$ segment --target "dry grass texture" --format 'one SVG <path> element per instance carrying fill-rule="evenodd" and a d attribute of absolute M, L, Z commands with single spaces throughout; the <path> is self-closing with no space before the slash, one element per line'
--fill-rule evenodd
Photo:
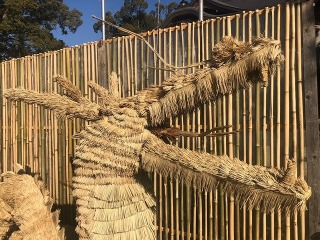
<path fill-rule="evenodd" d="M 105 89 L 93 82 L 89 84 L 92 89 L 100 98 L 99 104 L 92 103 L 82 97 L 81 93 L 63 77 L 57 77 L 57 81 L 64 89 L 65 96 L 32 92 L 21 89 L 11 89 L 3 94 L 8 98 L 14 100 L 22 100 L 30 104 L 34 103 L 42 105 L 62 115 L 81 118 L 94 121 L 76 136 L 79 140 L 75 152 L 73 185 L 74 189 L 73 194 L 76 198 L 78 227 L 77 231 L 81 239 L 156 239 L 153 210 L 155 206 L 154 200 L 146 190 L 145 184 L 147 180 L 139 173 L 139 168 L 149 171 L 156 171 L 165 176 L 171 175 L 189 185 L 195 185 L 199 189 L 212 190 L 220 184 L 227 193 L 232 193 L 250 208 L 260 205 L 267 210 L 278 206 L 298 207 L 310 197 L 311 190 L 302 179 L 291 179 L 292 173 L 275 169 L 248 165 L 241 161 L 224 156 L 220 157 L 178 148 L 165 143 L 153 134 L 162 130 L 152 131 L 152 126 L 161 125 L 165 120 L 182 112 L 192 110 L 201 103 L 215 100 L 220 96 L 242 88 L 247 88 L 258 81 L 267 84 L 269 77 L 282 59 L 279 42 L 266 39 L 258 39 L 252 44 L 239 43 L 228 37 L 214 49 L 210 68 L 203 69 L 193 74 L 176 76 L 166 80 L 161 87 L 153 87 L 143 90 L 134 97 L 119 99 L 117 88 L 117 75 L 112 75 L 109 85 L 109 90 Z M 166 133 L 175 137 L 174 131 L 165 130 Z M 293 167 L 287 171 L 293 171 Z"/>
<path fill-rule="evenodd" d="M 59 210 L 51 213 L 52 201 L 47 190 L 45 189 L 44 184 L 39 178 L 24 174 L 21 166 L 17 164 L 16 165 L 17 174 L 13 172 L 9 172 L 2 174 L 4 181 L 0 183 L 0 239 L 25 240 L 35 240 L 39 239 L 57 240 L 64 239 L 64 229 L 60 229 L 59 224 Z"/>
<path fill-rule="evenodd" d="M 265 87 L 270 77 L 283 59 L 279 41 L 267 39 L 257 39 L 251 44 L 239 42 L 230 37 L 226 37 L 218 44 L 214 47 L 212 57 L 210 61 L 211 67 L 198 70 L 197 72 L 185 75 L 177 75 L 165 80 L 161 86 L 157 86 L 144 90 L 137 94 L 136 100 L 139 104 L 138 108 L 141 114 L 149 117 L 151 126 L 161 125 L 166 120 L 183 112 L 192 110 L 200 104 L 216 100 L 219 96 L 227 94 L 240 89 L 245 89 L 257 82 L 262 82 Z"/>
<path fill-rule="evenodd" d="M 311 190 L 304 180 L 295 178 L 296 166 L 292 163 L 291 167 L 284 171 L 278 169 L 249 165 L 237 159 L 232 159 L 227 156 L 217 156 L 206 153 L 201 153 L 185 149 L 181 149 L 174 146 L 165 144 L 157 139 L 154 138 L 144 145 L 142 153 L 142 167 L 147 171 L 155 171 L 165 176 L 173 175 L 175 178 L 184 182 L 189 186 L 195 186 L 199 189 L 207 191 L 214 189 L 219 185 L 223 186 L 224 191 L 235 196 L 242 204 L 246 203 L 248 208 L 261 207 L 264 211 L 268 212 L 275 208 L 286 206 L 293 208 L 296 207 L 302 207 L 302 204 L 311 196 Z"/>

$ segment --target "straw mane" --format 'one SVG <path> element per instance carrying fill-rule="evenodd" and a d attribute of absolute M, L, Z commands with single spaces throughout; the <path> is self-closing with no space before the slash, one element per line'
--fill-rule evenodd
<path fill-rule="evenodd" d="M 199 70 L 197 72 L 185 75 L 177 75 L 165 80 L 161 86 L 154 86 L 138 93 L 134 99 L 137 103 L 137 108 L 142 116 L 148 116 L 150 125 L 154 126 L 161 125 L 164 121 L 181 113 L 192 110 L 200 104 L 216 100 L 219 96 L 227 94 L 240 89 L 245 89 L 258 82 L 261 82 L 263 86 L 267 86 L 269 77 L 275 72 L 276 67 L 283 59 L 281 54 L 280 41 L 265 39 L 255 39 L 252 44 L 237 41 L 230 37 L 226 37 L 213 48 L 212 57 L 209 62 L 212 67 Z"/>
<path fill-rule="evenodd" d="M 155 203 L 146 186 L 147 178 L 141 173 L 141 169 L 147 171 L 156 171 L 166 176 L 170 175 L 189 185 L 194 184 L 197 188 L 209 190 L 221 184 L 225 192 L 232 193 L 250 208 L 261 205 L 265 211 L 278 206 L 299 207 L 310 197 L 311 190 L 304 180 L 293 178 L 294 164 L 286 171 L 256 166 L 250 166 L 239 160 L 223 156 L 215 156 L 207 153 L 195 152 L 166 144 L 160 138 L 163 133 L 171 139 L 184 132 L 177 129 L 162 129 L 164 121 L 169 118 L 185 111 L 190 111 L 202 103 L 216 100 L 219 96 L 248 87 L 257 82 L 267 85 L 268 79 L 282 59 L 279 42 L 267 39 L 258 39 L 251 44 L 237 42 L 230 38 L 226 38 L 214 48 L 209 67 L 187 75 L 177 75 L 164 81 L 163 86 L 155 86 L 141 91 L 136 96 L 120 99 L 116 88 L 118 79 L 115 73 L 111 76 L 108 90 L 91 81 L 90 86 L 99 98 L 99 103 L 93 103 L 82 96 L 79 90 L 63 77 L 57 77 L 56 80 L 65 90 L 63 97 L 59 95 L 38 93 L 21 89 L 9 89 L 3 95 L 11 100 L 22 100 L 31 104 L 36 103 L 57 112 L 60 116 L 77 117 L 93 121 L 84 130 L 74 136 L 79 139 L 75 152 L 73 184 L 77 207 L 77 231 L 81 239 L 155 239 L 154 213 Z"/>
<path fill-rule="evenodd" d="M 43 183 L 38 176 L 33 177 L 25 173 L 21 166 L 19 164 L 15 164 L 15 172 L 10 172 L 4 173 L 0 176 L 4 177 L 4 182 L 0 182 L 0 239 L 21 239 L 40 240 L 44 239 L 53 240 L 60 240 L 64 239 L 64 229 L 60 229 L 59 222 L 59 209 L 52 213 L 51 212 L 52 204 L 53 202 Z"/>

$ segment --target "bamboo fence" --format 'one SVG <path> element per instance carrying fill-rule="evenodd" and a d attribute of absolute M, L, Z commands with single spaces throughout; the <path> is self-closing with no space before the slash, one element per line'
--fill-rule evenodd
<path fill-rule="evenodd" d="M 167 63 L 177 66 L 185 66 L 209 59 L 211 49 L 224 36 L 231 35 L 240 40 L 248 41 L 257 36 L 264 36 L 281 40 L 285 61 L 270 80 L 268 87 L 262 88 L 258 85 L 221 98 L 214 103 L 204 104 L 191 113 L 187 113 L 170 120 L 171 125 L 187 131 L 200 133 L 215 128 L 218 136 L 192 137 L 179 137 L 175 144 L 180 147 L 219 155 L 224 154 L 236 157 L 248 163 L 283 168 L 287 167 L 286 158 L 296 158 L 298 165 L 298 175 L 305 177 L 304 123 L 301 39 L 301 7 L 299 3 L 287 3 L 282 5 L 199 22 L 184 24 L 174 27 L 144 33 L 143 37 L 154 47 Z M 306 239 L 305 212 L 297 213 L 297 211 L 285 213 L 284 209 L 274 209 L 268 214 L 260 208 L 248 210 L 232 195 L 225 194 L 221 188 L 206 191 L 177 182 L 172 176 L 166 177 L 155 173 L 150 175 L 158 205 L 156 217 L 157 233 L 160 239 L 212 239 L 216 240 Z M 29 106 L 22 102 L 12 102 L 1 97 L 1 110 L 0 173 L 11 170 L 14 163 L 30 166 L 33 172 L 39 172 L 46 183 L 56 204 L 62 206 L 62 220 L 69 223 L 74 220 L 74 216 L 68 206 L 73 204 L 72 187 L 72 160 L 76 143 L 71 136 L 85 127 L 88 122 L 81 120 L 59 119 L 51 112 L 35 105 Z M 88 81 L 98 79 L 98 56 L 99 48 L 98 43 L 94 42 L 78 46 L 8 61 L 0 63 L 0 90 L 19 86 L 41 92 L 62 92 L 52 78 L 56 75 L 64 75 L 80 88 L 84 96 L 94 101 L 97 97 L 89 90 Z M 104 62 L 107 76 L 114 70 L 120 77 L 119 87 L 122 97 L 134 95 L 138 91 L 153 84 L 160 84 L 167 77 L 171 76 L 172 72 L 164 70 L 164 65 L 150 49 L 136 36 L 126 36 L 107 40 L 103 44 L 106 50 Z M 198 66 L 181 70 L 185 73 L 195 72 Z M 98 82 L 105 87 L 106 82 Z"/>

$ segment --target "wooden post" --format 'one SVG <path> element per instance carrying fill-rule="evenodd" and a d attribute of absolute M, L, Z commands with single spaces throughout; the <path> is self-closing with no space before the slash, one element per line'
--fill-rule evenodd
<path fill-rule="evenodd" d="M 98 83 L 102 85 L 102 86 L 106 86 L 107 78 L 107 71 L 106 54 L 106 45 L 103 43 L 105 42 L 99 42 L 102 43 L 98 45 Z M 90 80 L 94 80 L 96 79 L 92 79 Z"/>
<path fill-rule="evenodd" d="M 313 1 L 302 2 L 302 15 L 303 57 L 304 69 L 303 67 L 304 89 L 305 117 L 306 121 L 306 132 L 305 136 L 306 148 L 306 157 L 308 165 L 308 170 L 307 174 L 308 182 L 312 189 L 313 193 L 309 201 L 309 228 L 308 239 L 315 233 L 320 231 L 320 214 L 319 216 L 320 208 L 318 200 L 320 197 L 320 183 L 318 178 L 320 169 L 319 144 L 318 100 L 317 87 L 317 77 L 316 54 L 315 48 L 314 15 Z"/>

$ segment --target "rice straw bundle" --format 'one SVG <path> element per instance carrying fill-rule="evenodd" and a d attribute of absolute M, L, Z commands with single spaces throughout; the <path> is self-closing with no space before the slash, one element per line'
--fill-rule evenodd
<path fill-rule="evenodd" d="M 257 82 L 262 82 L 264 87 L 268 84 L 268 80 L 283 59 L 281 52 L 279 41 L 267 39 L 257 39 L 251 44 L 245 43 L 241 43 L 230 37 L 225 37 L 213 50 L 213 57 L 210 61 L 214 67 L 202 69 L 196 72 L 185 75 L 176 75 L 164 81 L 161 86 L 155 86 L 142 91 L 135 97 L 137 104 L 137 109 L 142 116 L 147 116 L 150 120 L 149 124 L 155 126 L 163 124 L 165 120 L 187 111 L 193 110 L 202 103 L 214 101 L 220 96 L 248 87 Z M 219 57 L 223 60 L 218 61 Z"/>
<path fill-rule="evenodd" d="M 59 209 L 51 214 L 52 200 L 49 196 L 49 192 L 45 189 L 44 184 L 37 176 L 33 177 L 24 173 L 22 167 L 18 164 L 15 165 L 17 174 L 13 172 L 8 172 L 1 175 L 5 180 L 0 183 L 0 239 L 28 239 L 32 240 L 43 239 L 54 240 L 64 239 L 64 229 L 60 229 L 59 224 Z"/>

